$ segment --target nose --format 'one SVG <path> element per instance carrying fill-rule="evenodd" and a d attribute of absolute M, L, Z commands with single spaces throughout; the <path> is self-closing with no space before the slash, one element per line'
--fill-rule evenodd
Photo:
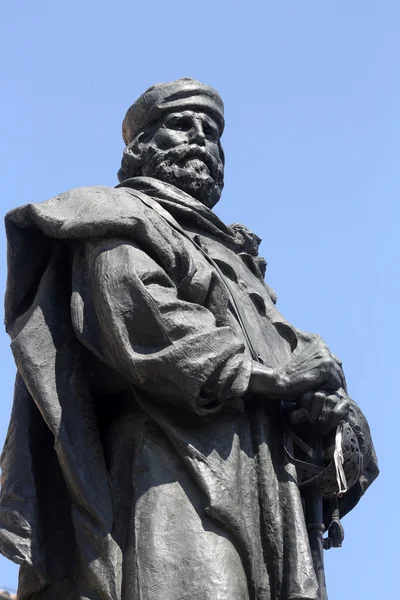
<path fill-rule="evenodd" d="M 190 131 L 190 142 L 192 143 L 196 143 L 200 145 L 205 145 L 205 135 L 203 129 L 203 125 L 200 119 L 194 119 L 192 125 L 192 127 Z"/>

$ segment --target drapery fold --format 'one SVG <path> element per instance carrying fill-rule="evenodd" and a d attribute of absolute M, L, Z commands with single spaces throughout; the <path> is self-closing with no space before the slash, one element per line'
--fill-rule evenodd
<path fill-rule="evenodd" d="M 263 283 L 257 264 L 257 238 L 246 230 L 225 228 L 211 212 L 171 186 L 138 178 L 138 190 L 102 187 L 73 190 L 39 205 L 28 205 L 11 212 L 6 219 L 9 248 L 9 280 L 6 298 L 6 322 L 18 371 L 13 412 L 2 460 L 0 535 L 2 553 L 22 565 L 19 594 L 21 600 L 67 598 L 123 600 L 176 600 L 175 589 L 187 594 L 187 573 L 200 572 L 201 580 L 214 585 L 214 591 L 204 583 L 201 600 L 214 598 L 216 576 L 206 555 L 219 549 L 229 565 L 240 557 L 239 580 L 220 582 L 221 589 L 236 585 L 257 600 L 316 600 L 316 588 L 294 469 L 283 457 L 281 424 L 272 405 L 244 398 L 252 365 L 240 328 L 231 312 L 226 292 L 204 257 L 139 198 L 144 189 L 171 211 L 220 263 L 233 266 L 228 272 L 258 337 L 259 349 L 267 361 L 287 361 L 295 349 L 313 338 L 296 332 L 277 312 L 271 290 Z M 174 505 L 180 502 L 184 514 L 201 514 L 185 524 L 194 549 L 185 571 L 165 570 L 164 559 L 173 565 L 174 553 L 150 554 L 151 539 L 136 537 L 139 530 L 145 536 L 144 524 L 169 547 L 174 539 L 177 557 L 188 555 L 181 539 L 174 538 L 162 515 L 174 521 Z M 342 499 L 343 513 L 353 507 L 377 474 L 376 459 L 365 418 L 354 403 L 350 415 L 364 452 L 364 470 L 358 486 Z M 128 512 L 132 523 L 126 535 L 118 533 Z M 119 517 L 120 494 L 132 499 Z M 154 588 L 156 569 L 169 575 Z M 103 382 L 119 392 L 102 390 Z M 166 460 L 164 474 L 158 448 Z M 99 414 L 113 415 L 110 423 Z"/>

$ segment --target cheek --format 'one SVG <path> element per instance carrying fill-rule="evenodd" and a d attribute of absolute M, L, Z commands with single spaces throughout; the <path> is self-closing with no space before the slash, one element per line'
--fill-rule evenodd
<path fill-rule="evenodd" d="M 207 142 L 206 144 L 206 148 L 208 152 L 218 160 L 218 162 L 221 162 L 221 155 L 220 153 L 218 144 L 211 142 Z"/>
<path fill-rule="evenodd" d="M 171 130 L 169 129 L 159 129 L 154 136 L 151 144 L 160 149 L 165 150 L 169 149 L 184 143 L 186 140 L 186 136 L 185 132 Z"/>

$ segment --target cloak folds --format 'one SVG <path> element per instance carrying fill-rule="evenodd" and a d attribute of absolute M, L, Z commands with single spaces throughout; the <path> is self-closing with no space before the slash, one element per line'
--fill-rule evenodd
<path fill-rule="evenodd" d="M 21 565 L 19 599 L 86 598 L 90 600 L 173 600 L 186 597 L 203 599 L 316 600 L 316 587 L 294 468 L 285 460 L 277 408 L 267 401 L 244 400 L 252 361 L 240 329 L 230 309 L 226 290 L 203 255 L 140 199 L 143 192 L 161 204 L 210 254 L 233 286 L 256 333 L 259 353 L 271 367 L 289 360 L 293 353 L 316 337 L 296 331 L 275 309 L 272 291 L 264 285 L 257 238 L 242 227 L 226 228 L 210 210 L 175 188 L 147 178 L 136 178 L 118 189 L 99 187 L 73 190 L 41 204 L 21 206 L 7 215 L 9 276 L 6 299 L 6 324 L 18 370 L 13 411 L 3 455 L 0 521 L 1 552 Z M 351 509 L 377 474 L 376 461 L 366 421 L 354 403 L 351 418 L 363 451 L 364 467 L 359 485 L 342 500 L 342 514 Z"/>

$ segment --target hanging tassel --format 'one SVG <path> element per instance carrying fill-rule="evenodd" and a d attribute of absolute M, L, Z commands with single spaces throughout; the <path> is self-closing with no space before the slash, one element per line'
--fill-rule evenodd
<path fill-rule="evenodd" d="M 342 423 L 337 429 L 335 440 L 334 460 L 336 471 L 336 478 L 339 490 L 338 495 L 344 494 L 348 489 L 346 478 L 343 467 L 344 460 L 342 448 Z"/>

